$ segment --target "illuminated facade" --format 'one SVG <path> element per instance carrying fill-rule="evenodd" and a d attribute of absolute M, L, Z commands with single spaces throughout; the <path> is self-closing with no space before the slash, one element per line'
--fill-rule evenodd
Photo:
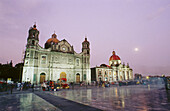
<path fill-rule="evenodd" d="M 87 37 L 82 44 L 82 52 L 77 54 L 74 50 L 73 46 L 64 39 L 63 40 L 59 40 L 58 41 L 56 33 L 52 34 L 52 37 L 47 40 L 45 44 L 45 48 L 41 47 L 39 44 L 39 32 L 36 27 L 36 25 L 35 25 L 29 29 L 29 34 L 27 40 L 26 50 L 25 52 L 24 63 L 22 81 L 24 81 L 34 83 L 41 83 L 48 80 L 56 81 L 61 78 L 62 79 L 67 80 L 67 82 L 73 82 L 78 83 L 82 81 L 89 82 L 91 82 L 90 61 L 90 44 L 87 40 Z"/>
<path fill-rule="evenodd" d="M 103 64 L 102 64 L 99 66 L 97 66 L 93 68 L 91 68 L 91 77 L 92 81 L 106 81 L 111 82 L 120 81 L 124 81 L 133 80 L 133 71 L 129 66 L 129 64 L 125 65 L 124 63 L 122 64 L 121 65 L 121 60 L 119 56 L 115 54 L 115 51 L 113 51 L 113 55 L 110 57 L 109 61 L 109 65 Z"/>

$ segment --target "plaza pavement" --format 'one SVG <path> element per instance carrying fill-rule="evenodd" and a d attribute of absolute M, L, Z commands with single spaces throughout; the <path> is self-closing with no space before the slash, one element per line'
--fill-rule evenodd
<path fill-rule="evenodd" d="M 165 90 L 164 86 L 162 85 L 134 85 L 130 86 L 124 86 L 120 87 L 118 86 L 114 86 L 106 88 L 101 87 L 91 86 L 84 87 L 74 86 L 74 89 L 70 88 L 69 90 L 64 89 L 59 91 L 53 92 L 55 91 L 35 91 L 33 93 L 31 89 L 30 89 L 26 91 L 19 91 L 13 90 L 13 94 L 1 92 L 0 95 L 0 111 L 96 111 L 100 110 L 109 111 L 117 111 L 121 110 L 130 111 L 169 111 L 170 109 L 170 92 Z"/>

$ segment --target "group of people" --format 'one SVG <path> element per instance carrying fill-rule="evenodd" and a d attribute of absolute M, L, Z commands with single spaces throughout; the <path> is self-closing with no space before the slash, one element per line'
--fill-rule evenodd
<path fill-rule="evenodd" d="M 93 86 L 104 87 L 110 87 L 110 82 L 106 81 L 93 81 L 92 84 Z"/>
<path fill-rule="evenodd" d="M 31 86 L 32 86 L 30 82 L 23 82 L 21 83 L 17 83 L 17 90 L 21 91 L 24 90 L 29 90 L 27 89 L 31 88 Z"/>
<path fill-rule="evenodd" d="M 54 81 L 44 81 L 41 85 L 43 91 L 47 91 L 45 90 L 50 91 L 51 91 L 55 89 L 57 89 L 57 87 L 61 87 L 62 83 L 61 81 L 61 84 Z"/>
<path fill-rule="evenodd" d="M 30 89 L 31 83 L 27 82 L 20 83 L 16 82 L 18 83 L 10 83 L 4 82 L 0 84 L 0 92 L 11 91 L 11 95 L 13 91 L 13 89 L 16 89 L 20 91 L 25 90 L 27 90 L 29 87 Z"/>

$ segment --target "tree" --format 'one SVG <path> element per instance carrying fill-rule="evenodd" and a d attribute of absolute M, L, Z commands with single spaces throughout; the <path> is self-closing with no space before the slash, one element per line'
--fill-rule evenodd
<path fill-rule="evenodd" d="M 4 65 L 0 64 L 0 78 L 7 80 L 7 78 L 11 78 L 12 80 L 12 81 L 16 82 L 19 81 L 20 83 L 21 79 L 23 66 L 23 63 L 19 63 L 15 65 L 15 67 L 12 66 L 12 61 L 8 64 L 9 63 L 5 64 L 2 64 Z"/>

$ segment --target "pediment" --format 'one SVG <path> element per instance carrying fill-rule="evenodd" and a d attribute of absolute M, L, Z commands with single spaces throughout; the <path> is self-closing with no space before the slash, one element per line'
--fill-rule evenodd
<path fill-rule="evenodd" d="M 73 46 L 70 45 L 67 40 L 64 39 L 62 40 L 59 42 L 58 41 L 58 45 L 57 43 L 53 49 L 54 50 L 56 51 L 70 53 L 74 53 L 74 51 Z"/>

